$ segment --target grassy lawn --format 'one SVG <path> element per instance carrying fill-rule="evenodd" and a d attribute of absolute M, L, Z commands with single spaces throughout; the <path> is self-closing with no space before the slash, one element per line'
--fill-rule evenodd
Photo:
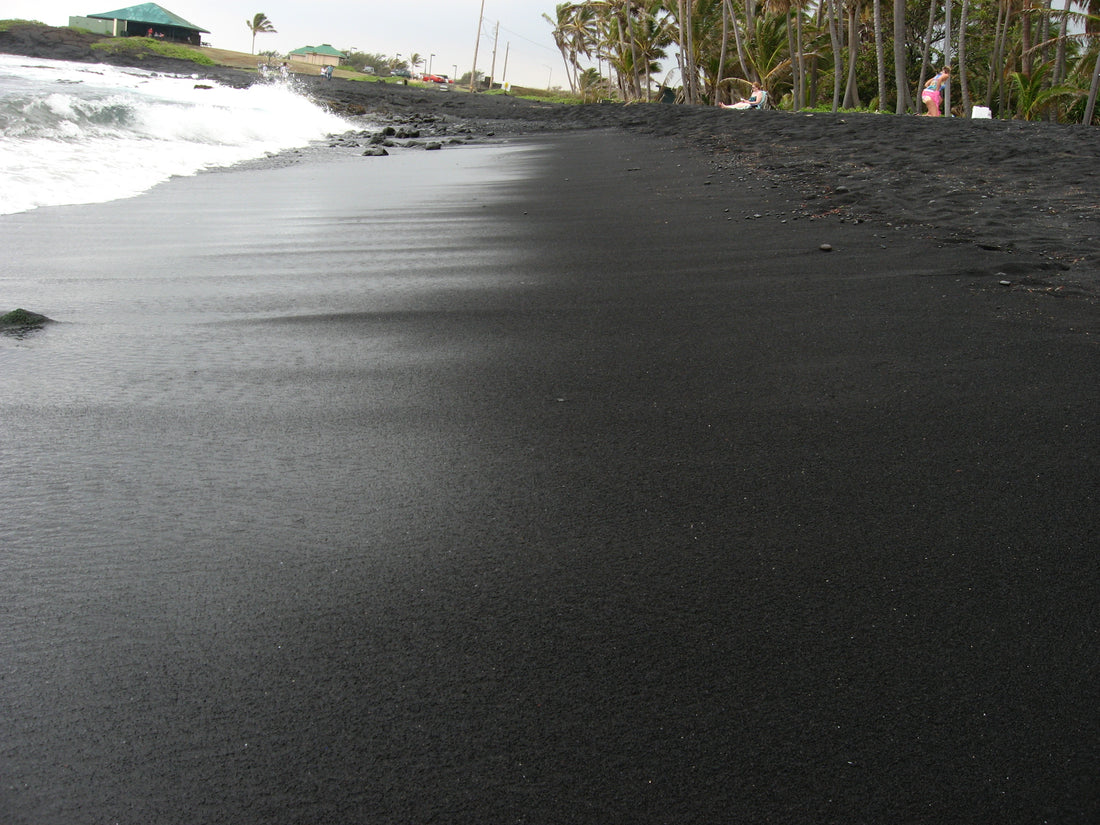
<path fill-rule="evenodd" d="M 128 54 L 139 58 L 153 54 L 174 59 L 188 60 L 200 65 L 216 65 L 215 61 L 194 48 L 174 43 L 166 43 L 153 38 L 139 37 L 129 37 L 125 38 L 108 38 L 92 45 L 91 49 L 110 54 Z"/>

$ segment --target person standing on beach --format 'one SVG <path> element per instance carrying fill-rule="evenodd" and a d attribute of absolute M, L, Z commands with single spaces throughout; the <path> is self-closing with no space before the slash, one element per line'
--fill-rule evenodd
<path fill-rule="evenodd" d="M 942 96 L 942 88 L 951 78 L 951 70 L 949 66 L 945 66 L 940 73 L 929 80 L 925 85 L 921 95 L 922 102 L 927 106 L 927 116 L 937 117 L 941 116 L 940 107 Z"/>

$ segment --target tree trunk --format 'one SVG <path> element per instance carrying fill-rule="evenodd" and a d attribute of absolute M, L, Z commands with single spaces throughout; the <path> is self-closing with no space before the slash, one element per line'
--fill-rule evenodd
<path fill-rule="evenodd" d="M 819 83 L 820 79 L 819 60 L 818 53 L 815 51 L 811 53 L 808 71 L 807 105 L 814 106 L 817 104 L 819 97 Z"/>
<path fill-rule="evenodd" d="M 1003 67 L 999 49 L 1000 43 L 1002 22 L 1004 17 L 1005 0 L 999 0 L 997 8 L 997 16 L 994 29 L 991 59 L 987 79 L 987 88 L 984 105 L 992 110 L 992 106 L 997 77 L 997 68 L 1001 69 L 1003 75 Z"/>
<path fill-rule="evenodd" d="M 899 115 L 906 113 L 910 107 L 911 97 L 907 77 L 907 53 L 905 39 L 905 15 L 906 5 L 905 0 L 894 0 L 893 6 L 894 14 L 893 28 L 894 38 L 893 50 L 894 54 L 895 82 L 897 94 L 895 113 Z"/>
<path fill-rule="evenodd" d="M 847 19 L 848 17 L 847 80 L 844 98 L 844 108 L 852 109 L 859 108 L 861 104 L 858 91 L 857 76 L 858 35 L 857 16 L 857 0 L 849 0 Z"/>
<path fill-rule="evenodd" d="M 1032 70 L 1032 19 L 1029 12 L 1030 8 L 1030 3 L 1025 1 L 1024 6 L 1021 12 L 1021 35 L 1022 69 L 1025 75 L 1030 77 Z"/>
<path fill-rule="evenodd" d="M 1072 0 L 1065 0 L 1065 8 L 1061 17 L 1052 84 L 1056 86 L 1061 84 L 1064 80 L 1066 75 L 1066 40 Z"/>
<path fill-rule="evenodd" d="M 742 74 L 742 77 L 747 77 L 749 73 L 747 67 L 737 15 L 731 0 L 725 0 L 725 6 L 731 20 L 733 29 L 735 44 L 738 55 L 738 59 Z"/>
<path fill-rule="evenodd" d="M 638 53 L 633 14 L 633 0 L 627 0 L 625 7 L 626 11 L 625 18 L 628 33 L 632 64 L 631 77 L 635 96 L 634 100 L 640 100 L 642 96 L 640 87 L 641 81 L 639 66 Z"/>
<path fill-rule="evenodd" d="M 793 5 L 788 9 L 787 26 L 788 53 L 790 58 L 792 85 L 792 111 L 798 111 L 799 107 L 797 102 L 799 95 L 800 85 L 800 79 L 798 75 L 796 62 L 799 48 L 795 38 L 795 29 L 791 24 L 790 15 L 797 12 Z"/>
<path fill-rule="evenodd" d="M 932 36 L 934 28 L 936 5 L 935 3 L 930 3 L 929 18 L 922 51 L 922 57 L 921 66 L 918 84 L 918 99 L 925 82 L 929 75 L 928 74 Z"/>
<path fill-rule="evenodd" d="M 886 91 L 885 47 L 882 28 L 882 19 L 881 0 L 874 0 L 873 4 L 874 20 L 874 33 L 876 52 L 876 63 L 878 86 L 878 103 L 876 107 L 878 111 L 885 111 Z"/>
<path fill-rule="evenodd" d="M 944 66 L 952 66 L 952 45 L 951 41 L 952 27 L 952 14 L 953 0 L 945 0 L 945 30 L 944 53 Z M 942 88 L 943 106 L 943 114 L 946 118 L 951 116 L 951 101 L 952 81 L 949 77 Z"/>
<path fill-rule="evenodd" d="M 686 102 L 693 104 L 698 102 L 697 73 L 694 51 L 693 32 L 693 12 L 691 0 L 678 0 L 681 60 L 681 70 Z"/>
<path fill-rule="evenodd" d="M 678 52 L 677 57 L 681 75 L 681 84 L 685 102 L 689 102 L 689 96 L 686 53 L 685 42 L 685 36 L 683 24 L 683 12 L 684 0 L 678 0 L 677 5 L 677 19 L 678 25 L 677 38 Z"/>
<path fill-rule="evenodd" d="M 832 110 L 835 114 L 840 109 L 841 91 L 843 81 L 841 47 L 840 35 L 838 29 L 838 13 L 840 0 L 826 0 L 828 8 L 828 18 L 829 32 L 832 48 L 834 67 L 834 82 Z"/>
<path fill-rule="evenodd" d="M 968 21 L 970 0 L 962 0 L 959 26 L 958 43 L 958 53 L 957 58 L 961 100 L 964 111 L 963 117 L 971 117 L 972 104 L 969 93 L 966 60 L 966 32 Z"/>
<path fill-rule="evenodd" d="M 1082 123 L 1086 125 L 1091 125 L 1093 120 L 1097 102 L 1098 90 L 1100 90 L 1100 53 L 1099 51 L 1094 69 Z"/>
<path fill-rule="evenodd" d="M 1009 116 L 1010 94 L 1005 85 L 1009 67 L 1006 62 L 1008 51 L 1008 37 L 1012 24 L 1012 13 L 1011 0 L 1005 0 L 1005 17 L 1002 28 L 998 54 L 999 59 L 998 96 L 999 116 L 1003 118 Z"/>
<path fill-rule="evenodd" d="M 801 6 L 796 6 L 796 35 L 798 47 L 797 73 L 799 77 L 799 95 L 795 102 L 795 111 L 799 111 L 802 106 L 807 105 L 808 98 L 806 90 L 806 68 L 805 51 L 803 47 L 803 29 L 802 10 Z"/>
<path fill-rule="evenodd" d="M 1050 50 L 1049 33 L 1050 13 L 1052 0 L 1042 0 L 1042 10 L 1039 20 L 1039 26 L 1040 30 L 1039 37 L 1042 44 L 1041 55 L 1042 62 L 1045 64 L 1050 62 Z"/>
<path fill-rule="evenodd" d="M 723 3 L 722 8 L 722 26 L 721 45 L 714 85 L 712 95 L 712 105 L 718 106 L 721 101 L 720 89 L 724 74 L 724 68 L 726 60 L 729 26 L 729 11 L 727 3 Z"/>

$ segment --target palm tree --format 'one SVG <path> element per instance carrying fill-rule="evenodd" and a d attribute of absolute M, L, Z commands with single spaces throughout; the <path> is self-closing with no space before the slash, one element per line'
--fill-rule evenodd
<path fill-rule="evenodd" d="M 606 83 L 595 68 L 589 68 L 581 72 L 578 78 L 578 90 L 585 102 L 591 102 L 599 97 Z"/>
<path fill-rule="evenodd" d="M 651 99 L 652 74 L 659 69 L 659 61 L 666 57 L 665 48 L 675 42 L 671 24 L 671 17 L 667 15 L 667 9 L 661 0 L 635 0 L 630 26 L 632 42 L 630 53 L 631 71 L 635 73 L 634 85 L 638 99 Z"/>
<path fill-rule="evenodd" d="M 577 7 L 571 3 L 559 3 L 555 8 L 556 17 L 552 18 L 546 13 L 542 14 L 543 19 L 553 27 L 552 34 L 556 45 L 562 57 L 566 70 L 566 75 L 572 92 L 577 93 L 577 84 L 572 69 L 576 64 L 576 54 L 571 48 L 571 40 L 569 34 L 570 27 Z"/>
<path fill-rule="evenodd" d="M 246 26 L 252 31 L 252 53 L 255 54 L 255 38 L 258 33 L 277 33 L 273 25 L 263 12 L 254 15 L 251 21 L 246 21 Z"/>

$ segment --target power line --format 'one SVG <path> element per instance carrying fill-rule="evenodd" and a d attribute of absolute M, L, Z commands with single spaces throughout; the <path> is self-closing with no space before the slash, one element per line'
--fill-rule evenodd
<path fill-rule="evenodd" d="M 538 42 L 531 39 L 502 25 L 501 26 L 502 30 L 512 35 L 528 42 L 540 48 L 543 48 L 552 52 L 557 53 L 557 49 Z"/>

